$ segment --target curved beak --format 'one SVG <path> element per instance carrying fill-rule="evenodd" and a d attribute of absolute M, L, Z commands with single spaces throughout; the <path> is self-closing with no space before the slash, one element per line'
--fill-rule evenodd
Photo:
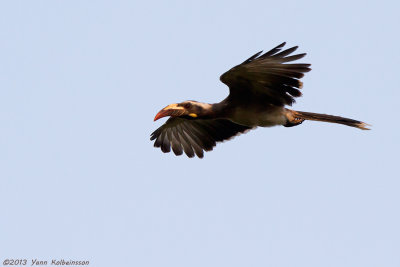
<path fill-rule="evenodd" d="M 184 107 L 178 106 L 178 104 L 172 104 L 168 106 L 159 111 L 156 115 L 154 119 L 154 121 L 167 116 L 180 116 L 184 114 L 185 112 L 185 111 Z"/>

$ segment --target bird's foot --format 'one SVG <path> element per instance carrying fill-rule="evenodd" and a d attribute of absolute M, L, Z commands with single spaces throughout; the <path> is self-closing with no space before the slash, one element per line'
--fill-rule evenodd
<path fill-rule="evenodd" d="M 287 127 L 291 127 L 299 125 L 302 123 L 303 123 L 304 119 L 293 117 L 289 118 L 287 118 L 287 122 L 283 126 Z"/>

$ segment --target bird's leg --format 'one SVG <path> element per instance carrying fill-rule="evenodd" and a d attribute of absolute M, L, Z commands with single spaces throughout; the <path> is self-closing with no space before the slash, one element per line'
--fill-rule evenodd
<path fill-rule="evenodd" d="M 286 110 L 289 111 L 285 114 L 286 116 L 286 120 L 287 118 L 286 124 L 282 125 L 286 127 L 291 127 L 299 125 L 305 120 L 301 118 L 295 116 L 295 112 L 294 112 L 291 110 Z"/>

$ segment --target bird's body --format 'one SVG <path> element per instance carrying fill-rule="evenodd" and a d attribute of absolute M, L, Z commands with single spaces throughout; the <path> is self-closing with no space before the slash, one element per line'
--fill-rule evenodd
<path fill-rule="evenodd" d="M 234 108 L 228 118 L 232 121 L 239 124 L 244 125 L 251 127 L 270 127 L 280 125 L 285 125 L 287 121 L 285 114 L 286 114 L 286 109 L 283 107 L 278 107 L 270 105 L 264 106 L 258 105 L 256 106 L 241 106 Z"/>
<path fill-rule="evenodd" d="M 285 105 L 292 105 L 295 97 L 301 96 L 302 83 L 299 79 L 303 77 L 305 72 L 310 71 L 309 64 L 284 64 L 302 58 L 305 54 L 289 55 L 297 49 L 296 46 L 280 52 L 285 43 L 284 43 L 263 54 L 258 53 L 222 75 L 220 80 L 228 85 L 230 90 L 228 97 L 219 103 L 211 104 L 189 101 L 170 105 L 161 110 L 156 116 L 154 120 L 167 116 L 171 116 L 166 123 L 152 133 L 151 140 L 155 140 L 154 146 L 161 147 L 162 152 L 170 152 L 171 148 L 177 156 L 184 152 L 190 157 L 194 156 L 203 157 L 203 151 L 210 151 L 219 142 L 227 140 L 236 135 L 258 127 L 268 127 L 280 125 L 288 127 L 299 125 L 305 120 L 321 121 L 342 124 L 360 129 L 367 130 L 365 123 L 359 121 L 341 117 L 323 114 L 297 111 L 285 108 Z"/>

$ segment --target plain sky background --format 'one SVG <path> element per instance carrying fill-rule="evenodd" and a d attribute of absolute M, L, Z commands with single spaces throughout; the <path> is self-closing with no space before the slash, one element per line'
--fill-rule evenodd
<path fill-rule="evenodd" d="M 285 1 L 2 1 L 0 5 L 0 126 L 0 257 L 45 260 L 59 259 L 90 260 L 90 266 L 190 267 L 289 266 L 400 267 L 400 230 L 399 119 L 400 3 L 396 1 Z M 303 94 L 293 109 L 346 116 L 373 124 L 371 132 L 338 125 L 307 122 L 298 127 L 261 128 L 219 145 L 202 160 L 162 153 L 149 141 L 150 133 L 166 120 L 153 122 L 154 115 L 166 105 L 190 99 L 213 103 L 222 100 L 228 93 L 227 87 L 219 81 L 219 75 L 258 51 L 270 49 L 284 41 L 290 46 L 299 45 L 299 52 L 309 53 L 301 62 L 312 63 L 312 71 L 305 76 Z"/>

